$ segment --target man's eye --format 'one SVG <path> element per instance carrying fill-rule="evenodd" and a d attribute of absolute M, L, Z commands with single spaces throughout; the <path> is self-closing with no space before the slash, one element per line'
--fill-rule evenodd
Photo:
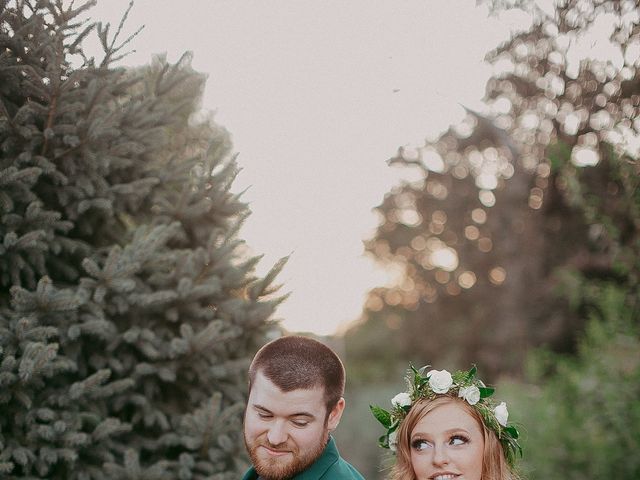
<path fill-rule="evenodd" d="M 267 413 L 259 412 L 258 413 L 259 418 L 263 419 L 267 419 L 272 418 L 272 415 Z"/>
<path fill-rule="evenodd" d="M 295 426 L 300 427 L 304 427 L 308 425 L 309 423 L 308 421 L 304 420 L 292 420 L 292 422 Z"/>
<path fill-rule="evenodd" d="M 416 439 L 411 442 L 411 448 L 417 451 L 422 451 L 430 447 L 430 443 L 425 440 L 421 439 Z"/>
<path fill-rule="evenodd" d="M 449 443 L 452 445 L 462 445 L 468 442 L 469 439 L 467 437 L 460 435 L 455 435 L 453 436 L 452 436 Z"/>

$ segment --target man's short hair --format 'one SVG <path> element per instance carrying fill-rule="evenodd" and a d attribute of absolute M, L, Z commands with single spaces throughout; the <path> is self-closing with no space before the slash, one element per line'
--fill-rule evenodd
<path fill-rule="evenodd" d="M 331 412 L 344 393 L 345 379 L 345 372 L 344 367 L 338 356 L 328 347 L 320 342 L 307 337 L 297 336 L 284 336 L 270 342 L 263 346 L 256 354 L 249 368 L 249 390 L 253 384 L 258 371 L 284 392 L 288 392 L 298 389 L 310 389 L 318 387 L 324 388 L 324 398 L 327 409 L 327 416 Z"/>

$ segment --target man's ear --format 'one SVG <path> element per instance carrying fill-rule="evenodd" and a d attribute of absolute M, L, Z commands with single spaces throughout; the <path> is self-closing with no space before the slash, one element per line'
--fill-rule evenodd
<path fill-rule="evenodd" d="M 334 407 L 330 413 L 328 417 L 327 426 L 328 430 L 331 431 L 335 430 L 339 423 L 346 404 L 345 400 L 341 397 Z"/>

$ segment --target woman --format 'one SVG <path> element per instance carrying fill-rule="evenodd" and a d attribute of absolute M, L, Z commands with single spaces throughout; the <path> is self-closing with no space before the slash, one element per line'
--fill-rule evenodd
<path fill-rule="evenodd" d="M 395 396 L 391 401 L 393 408 L 389 412 L 379 407 L 371 407 L 374 415 L 386 428 L 386 433 L 380 439 L 380 446 L 396 451 L 397 457 L 390 478 L 394 480 L 446 480 L 454 478 L 461 480 L 515 480 L 519 478 L 514 470 L 515 457 L 522 452 L 517 440 L 518 432 L 514 426 L 508 424 L 508 411 L 505 403 L 496 404 L 490 398 L 495 390 L 476 378 L 476 368 L 451 374 L 445 370 L 430 370 L 426 373 L 428 366 L 418 370 L 412 367 L 407 378 L 409 389 Z"/>

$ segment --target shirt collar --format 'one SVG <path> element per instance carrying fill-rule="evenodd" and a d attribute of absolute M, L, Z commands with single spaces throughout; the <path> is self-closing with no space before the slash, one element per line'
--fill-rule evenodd
<path fill-rule="evenodd" d="M 297 480 L 316 480 L 322 476 L 339 458 L 339 454 L 334 439 L 330 436 L 327 444 L 321 456 L 309 467 L 294 478 Z"/>

